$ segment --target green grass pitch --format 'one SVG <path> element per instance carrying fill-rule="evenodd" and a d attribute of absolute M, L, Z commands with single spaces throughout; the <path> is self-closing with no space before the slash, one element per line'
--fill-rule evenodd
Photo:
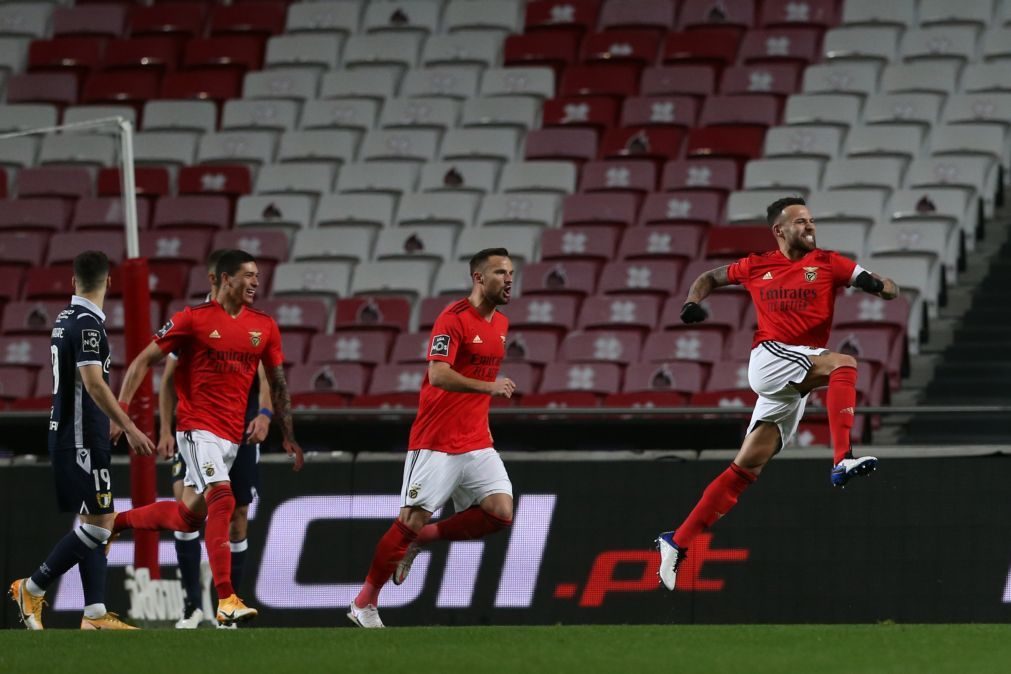
<path fill-rule="evenodd" d="M 77 674 L 125 672 L 149 674 L 193 672 L 298 673 L 350 671 L 371 673 L 394 672 L 454 674 L 588 672 L 658 672 L 735 674 L 790 673 L 956 674 L 1006 673 L 1011 671 L 1011 625 L 885 625 L 756 626 L 556 626 L 534 627 L 415 627 L 368 631 L 357 629 L 261 629 L 176 631 L 168 629 L 106 633 L 53 630 L 37 633 L 13 629 L 0 633 L 0 672 Z"/>

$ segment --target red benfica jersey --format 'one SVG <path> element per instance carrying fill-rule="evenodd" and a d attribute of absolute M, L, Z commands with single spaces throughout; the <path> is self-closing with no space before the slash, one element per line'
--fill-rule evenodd
<path fill-rule="evenodd" d="M 791 261 L 778 250 L 747 256 L 728 266 L 728 278 L 731 283 L 741 284 L 749 291 L 756 309 L 758 326 L 753 341 L 753 347 L 764 341 L 772 340 L 791 345 L 823 348 L 827 344 L 832 323 L 837 289 L 850 284 L 856 267 L 855 262 L 833 251 L 815 249 L 796 262 Z"/>
<path fill-rule="evenodd" d="M 489 321 L 483 318 L 466 298 L 447 307 L 436 320 L 430 336 L 428 361 L 448 362 L 452 369 L 465 377 L 490 382 L 495 381 L 504 357 L 508 320 L 502 313 L 495 311 Z M 453 454 L 459 454 L 490 447 L 493 443 L 488 420 L 491 396 L 484 394 L 450 392 L 431 385 L 426 374 L 421 389 L 418 413 L 411 429 L 408 450 L 427 449 Z"/>
<path fill-rule="evenodd" d="M 280 334 L 275 321 L 265 313 L 246 307 L 233 319 L 216 300 L 178 311 L 156 336 L 156 342 L 163 352 L 175 352 L 179 357 L 178 374 L 186 390 L 185 403 L 177 407 L 177 429 L 181 431 L 204 430 L 241 445 L 245 429 L 246 408 L 249 390 L 261 359 L 267 369 L 279 367 L 283 362 Z"/>

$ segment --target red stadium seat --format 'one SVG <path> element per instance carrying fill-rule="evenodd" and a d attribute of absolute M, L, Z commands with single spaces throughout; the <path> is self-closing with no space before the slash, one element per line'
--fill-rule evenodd
<path fill-rule="evenodd" d="M 792 63 L 802 67 L 819 59 L 820 29 L 814 28 L 780 28 L 750 31 L 744 38 L 741 44 L 739 58 L 744 64 L 757 64 Z"/>
<path fill-rule="evenodd" d="M 719 70 L 711 65 L 686 63 L 646 68 L 642 74 L 641 80 L 640 95 L 645 96 L 680 95 L 692 96 L 700 99 L 716 92 Z"/>
<path fill-rule="evenodd" d="M 18 265 L 29 267 L 41 265 L 50 239 L 50 232 L 40 231 L 27 232 L 6 232 L 0 233 L 0 264 L 5 268 L 11 265 Z"/>
<path fill-rule="evenodd" d="M 400 365 L 396 364 L 377 365 L 373 372 L 372 380 L 368 390 L 369 394 L 376 395 L 414 393 L 420 392 L 421 385 L 426 373 L 427 367 L 421 364 Z"/>
<path fill-rule="evenodd" d="M 505 350 L 505 361 L 519 361 L 542 365 L 556 360 L 559 342 L 558 335 L 509 329 Z"/>
<path fill-rule="evenodd" d="M 705 251 L 705 256 L 710 258 L 745 257 L 751 253 L 774 249 L 776 242 L 768 227 L 717 227 L 710 229 Z"/>
<path fill-rule="evenodd" d="M 625 230 L 619 247 L 618 258 L 623 260 L 664 259 L 682 260 L 687 262 L 698 257 L 704 237 L 702 228 L 692 225 L 653 225 L 649 227 L 635 227 Z"/>
<path fill-rule="evenodd" d="M 51 355 L 50 351 L 51 339 L 48 334 L 36 336 L 25 335 L 21 336 L 6 336 L 0 337 L 0 364 L 7 366 L 23 366 L 47 370 L 51 373 Z M 64 308 L 69 301 L 69 297 L 67 302 L 61 305 L 57 313 Z M 49 332 L 52 327 L 50 323 L 45 331 Z M 42 319 L 37 317 L 36 322 Z"/>
<path fill-rule="evenodd" d="M 600 278 L 599 291 L 606 294 L 615 293 L 656 294 L 663 296 L 676 291 L 680 287 L 679 283 L 682 267 L 680 262 L 672 260 L 638 260 L 636 261 L 616 261 L 605 265 Z"/>
<path fill-rule="evenodd" d="M 529 160 L 534 159 L 584 161 L 595 158 L 597 153 L 597 139 L 596 134 L 592 129 L 576 128 L 549 128 L 532 130 L 527 133 L 525 143 L 525 158 Z"/>
<path fill-rule="evenodd" d="M 640 68 L 634 64 L 622 63 L 600 63 L 589 65 L 572 65 L 566 68 L 562 76 L 558 96 L 597 96 L 601 95 L 622 97 L 637 94 Z"/>
<path fill-rule="evenodd" d="M 434 324 L 440 313 L 448 306 L 458 301 L 458 297 L 446 295 L 430 297 L 420 299 L 419 319 L 418 330 L 429 330 Z"/>
<path fill-rule="evenodd" d="M 58 293 L 65 298 L 61 300 L 35 301 L 23 301 L 11 302 L 5 307 L 2 324 L 2 331 L 5 335 L 34 333 L 48 335 L 51 331 L 57 315 L 68 306 L 72 291 L 64 293 Z M 44 354 L 36 363 L 45 363 L 48 356 Z M 53 293 L 51 297 L 57 294 Z"/>
<path fill-rule="evenodd" d="M 89 77 L 84 86 L 82 101 L 86 103 L 106 103 L 127 104 L 139 107 L 148 100 L 158 97 L 160 76 L 158 72 L 153 70 L 132 70 L 130 71 L 115 71 L 94 73 Z"/>
<path fill-rule="evenodd" d="M 252 177 L 249 167 L 245 166 L 221 164 L 213 165 L 187 166 L 180 169 L 178 180 L 178 191 L 179 195 L 190 194 L 221 194 L 233 198 L 252 193 Z"/>
<path fill-rule="evenodd" d="M 826 28 L 834 26 L 838 19 L 836 9 L 838 3 L 833 0 L 805 0 L 801 3 L 791 0 L 762 0 L 760 12 L 759 25 L 766 28 L 774 27 L 778 28 L 804 26 Z"/>
<path fill-rule="evenodd" d="M 617 160 L 587 162 L 583 167 L 581 173 L 580 192 L 627 192 L 632 194 L 652 191 L 656 189 L 657 177 L 657 168 L 654 162 L 647 160 Z"/>
<path fill-rule="evenodd" d="M 175 3 L 157 4 L 150 7 L 134 7 L 128 22 L 130 35 L 135 37 L 142 35 L 165 35 L 196 36 L 202 34 L 206 6 L 202 3 L 179 2 Z"/>
<path fill-rule="evenodd" d="M 318 364 L 296 365 L 291 368 L 287 377 L 290 391 L 293 397 L 293 405 L 303 395 L 324 393 L 345 397 L 345 401 L 365 391 L 368 374 L 365 366 L 349 363 L 340 364 Z"/>
<path fill-rule="evenodd" d="M 856 328 L 833 331 L 829 339 L 828 348 L 833 351 L 854 356 L 859 361 L 865 361 L 878 364 L 887 370 L 891 390 L 900 389 L 903 368 L 908 359 L 907 340 L 895 337 L 891 329 L 885 326 L 880 328 Z"/>
<path fill-rule="evenodd" d="M 642 342 L 641 335 L 628 332 L 613 332 L 603 331 L 583 332 L 570 332 L 562 341 L 558 360 L 570 362 L 612 362 L 624 365 L 638 361 Z"/>
<path fill-rule="evenodd" d="M 103 310 L 106 315 L 105 325 L 108 332 L 111 333 L 122 334 L 125 330 L 126 325 L 124 304 L 122 299 L 114 299 L 110 298 L 105 301 Z M 150 334 L 154 334 L 162 325 L 161 318 L 161 308 L 157 301 L 150 302 L 149 315 L 150 320 L 149 329 Z"/>
<path fill-rule="evenodd" d="M 661 161 L 676 158 L 680 156 L 685 134 L 682 129 L 675 127 L 631 127 L 610 129 L 605 135 L 600 145 L 600 158 L 619 158 L 650 159 Z"/>
<path fill-rule="evenodd" d="M 665 164 L 660 183 L 660 189 L 665 191 L 680 190 L 712 190 L 726 195 L 740 187 L 740 168 L 734 159 L 697 157 L 691 159 L 670 161 Z"/>
<path fill-rule="evenodd" d="M 519 402 L 519 407 L 538 408 L 579 408 L 596 407 L 600 405 L 601 400 L 599 396 L 592 392 L 586 391 L 558 391 L 549 393 L 540 393 L 529 395 L 524 395 Z M 543 386 L 543 374 L 542 376 L 542 388 Z"/>
<path fill-rule="evenodd" d="M 752 390 L 743 388 L 723 389 L 699 392 L 691 396 L 689 404 L 696 407 L 719 407 L 724 408 L 728 407 L 753 408 L 759 397 Z"/>
<path fill-rule="evenodd" d="M 533 394 L 538 390 L 541 378 L 542 368 L 528 363 L 513 361 L 503 362 L 498 377 L 509 377 L 517 387 L 509 400 L 518 400 L 529 394 Z M 496 405 L 496 400 L 504 400 L 500 398 L 492 398 L 492 404 Z M 500 404 L 497 406 L 508 406 L 513 403 L 507 401 L 506 404 Z"/>
<path fill-rule="evenodd" d="M 620 389 L 622 376 L 622 367 L 612 363 L 556 363 L 548 363 L 544 370 L 539 393 L 546 393 L 580 391 L 600 396 L 616 392 Z"/>
<path fill-rule="evenodd" d="M 781 116 L 781 104 L 778 97 L 770 95 L 743 94 L 745 95 L 719 95 L 707 97 L 699 119 L 700 126 L 735 125 L 755 125 L 766 127 L 778 124 Z"/>
<path fill-rule="evenodd" d="M 420 332 L 403 332 L 397 335 L 389 360 L 392 363 L 404 364 L 411 363 L 426 363 L 429 355 L 429 342 L 431 336 L 429 330 Z"/>
<path fill-rule="evenodd" d="M 18 400 L 34 397 L 37 375 L 35 368 L 20 366 L 1 366 L 0 371 L 0 400 L 8 404 Z"/>
<path fill-rule="evenodd" d="M 632 332 L 641 336 L 655 329 L 662 299 L 646 295 L 599 295 L 587 298 L 584 302 L 579 316 L 578 327 L 585 330 L 607 330 L 617 332 Z"/>
<path fill-rule="evenodd" d="M 664 64 L 685 63 L 714 65 L 720 67 L 734 63 L 737 56 L 739 39 L 737 35 L 716 29 L 697 29 L 689 31 L 668 33 L 661 51 L 661 59 Z"/>
<path fill-rule="evenodd" d="M 212 250 L 220 248 L 234 248 L 244 250 L 260 260 L 278 263 L 287 261 L 289 254 L 289 238 L 285 232 L 277 229 L 248 227 L 235 230 L 220 231 L 215 234 L 212 245 Z"/>
<path fill-rule="evenodd" d="M 419 393 L 408 393 L 371 394 L 358 396 L 353 399 L 350 406 L 356 408 L 381 409 L 417 409 L 419 402 Z"/>
<path fill-rule="evenodd" d="M 798 91 L 800 87 L 799 79 L 802 68 L 794 64 L 766 64 L 733 66 L 725 69 L 721 78 L 720 89 L 720 94 L 774 94 L 780 96 L 790 95 Z"/>
<path fill-rule="evenodd" d="M 111 4 L 97 4 L 86 7 L 58 7 L 53 10 L 52 19 L 52 32 L 54 36 L 80 35 L 114 38 L 119 37 L 124 32 L 127 9 L 121 5 Z"/>
<path fill-rule="evenodd" d="M 699 128 L 693 129 L 689 134 L 687 142 L 686 153 L 689 157 L 703 156 L 708 157 L 726 157 L 743 159 L 753 159 L 763 156 L 763 144 L 766 128 L 761 126 L 738 126 L 722 125 L 717 127 Z"/>
<path fill-rule="evenodd" d="M 568 195 L 563 202 L 562 222 L 564 227 L 577 226 L 589 226 L 609 228 L 630 226 L 635 223 L 640 199 L 635 195 L 604 192 Z M 557 233 L 556 236 L 564 236 L 564 233 Z"/>
<path fill-rule="evenodd" d="M 283 362 L 285 366 L 298 365 L 304 363 L 308 349 L 309 341 L 309 337 L 303 333 L 291 332 L 281 334 L 283 355 Z"/>
<path fill-rule="evenodd" d="M 196 38 L 189 41 L 186 46 L 183 57 L 183 66 L 188 68 L 225 67 L 237 68 L 241 72 L 248 70 L 259 70 L 263 65 L 264 48 L 263 39 L 253 35 L 226 35 L 206 38 Z"/>
<path fill-rule="evenodd" d="M 83 167 L 59 166 L 42 166 L 44 167 L 24 168 L 17 173 L 18 198 L 41 197 L 64 197 L 74 199 L 91 196 L 94 190 L 92 172 Z"/>
<path fill-rule="evenodd" d="M 604 407 L 621 408 L 657 408 L 680 407 L 686 405 L 689 398 L 683 394 L 667 391 L 649 391 L 645 392 L 611 394 L 605 397 L 602 403 Z"/>
<path fill-rule="evenodd" d="M 614 126 L 617 121 L 618 103 L 614 98 L 605 96 L 565 97 L 548 99 L 544 104 L 542 112 L 543 127 L 563 126 L 570 127 L 589 127 L 599 131 Z"/>
<path fill-rule="evenodd" d="M 27 73 L 10 76 L 6 84 L 6 103 L 47 103 L 59 106 L 65 106 L 75 103 L 77 99 L 78 89 L 77 77 L 73 74 L 64 72 L 54 73 L 47 72 L 43 73 Z"/>
<path fill-rule="evenodd" d="M 689 96 L 650 96 L 648 97 L 628 97 L 623 102 L 620 123 L 623 126 L 692 127 L 696 125 L 698 114 L 698 104 L 696 98 Z"/>
<path fill-rule="evenodd" d="M 135 167 L 135 184 L 137 196 L 165 196 L 171 193 L 170 184 L 170 176 L 168 170 L 163 167 Z M 122 183 L 119 168 L 105 168 L 99 170 L 97 182 L 98 196 L 119 196 L 122 192 Z"/>
<path fill-rule="evenodd" d="M 279 34 L 284 31 L 286 8 L 283 4 L 274 2 L 245 2 L 230 6 L 222 5 L 212 6 L 211 15 L 209 21 L 209 31 L 211 35 L 217 35 L 235 33 L 267 36 Z"/>
<path fill-rule="evenodd" d="M 392 297 L 360 297 L 339 299 L 336 303 L 335 330 L 385 330 L 402 331 L 407 330 L 411 312 L 411 302 L 405 297 L 394 296 Z"/>
<path fill-rule="evenodd" d="M 641 28 L 652 29 L 657 32 L 662 33 L 666 32 L 674 27 L 676 8 L 674 0 L 638 0 L 632 3 L 622 0 L 605 0 L 600 15 L 600 29 Z"/>
<path fill-rule="evenodd" d="M 119 264 L 125 256 L 125 235 L 121 232 L 110 232 L 93 231 L 89 232 L 62 232 L 53 234 L 50 240 L 49 251 L 46 260 L 46 265 L 71 264 L 78 253 L 85 250 L 99 250 L 105 253 L 113 264 Z"/>
<path fill-rule="evenodd" d="M 21 295 L 22 286 L 25 274 L 25 269 L 20 265 L 0 264 L 0 310 L 7 301 L 18 299 Z"/>
<path fill-rule="evenodd" d="M 510 319 L 510 328 L 530 332 L 553 332 L 557 334 L 563 334 L 574 327 L 579 302 L 578 298 L 570 295 L 544 295 L 518 297 L 500 309 Z"/>
<path fill-rule="evenodd" d="M 162 81 L 160 98 L 169 99 L 188 99 L 209 100 L 217 102 L 241 97 L 242 79 L 242 74 L 234 70 L 222 70 L 199 71 L 168 73 Z"/>
<path fill-rule="evenodd" d="M 835 305 L 833 328 L 835 330 L 869 327 L 879 328 L 886 327 L 892 330 L 893 335 L 904 335 L 909 321 L 910 308 L 909 299 L 902 295 L 889 302 L 862 292 L 848 292 L 837 297 Z"/>
<path fill-rule="evenodd" d="M 117 197 L 87 197 L 77 200 L 71 225 L 74 230 L 91 229 L 108 229 L 120 232 L 124 232 L 125 222 L 124 206 L 121 199 Z M 138 229 L 145 230 L 149 225 L 151 208 L 149 202 L 140 198 L 137 202 Z"/>
<path fill-rule="evenodd" d="M 163 262 L 155 259 L 148 262 L 149 274 L 149 287 L 152 299 L 163 303 L 167 303 L 180 296 L 180 290 L 186 287 L 189 265 L 172 261 Z M 115 297 L 123 296 L 123 284 L 119 278 L 118 268 L 112 268 L 112 287 L 108 296 Z M 204 295 L 208 288 L 208 283 L 205 271 L 203 278 Z M 261 292 L 263 287 L 261 282 Z"/>
<path fill-rule="evenodd" d="M 325 300 L 318 298 L 280 298 L 278 299 L 258 299 L 256 305 L 261 310 L 274 318 L 282 332 L 299 332 L 309 334 L 326 332 L 329 320 L 329 310 Z M 383 333 L 375 333 L 376 341 L 381 341 Z"/>
<path fill-rule="evenodd" d="M 33 72 L 44 71 L 63 71 L 71 73 L 82 74 L 93 68 L 97 67 L 101 60 L 102 48 L 101 41 L 93 38 L 66 38 L 51 40 L 35 40 L 30 44 L 28 54 L 28 70 Z"/>
<path fill-rule="evenodd" d="M 205 262 L 210 251 L 210 244 L 211 234 L 205 231 L 185 229 L 181 230 L 161 229 L 152 231 L 142 232 L 140 236 L 140 255 L 147 258 L 163 261 L 173 261 L 202 266 Z"/>
<path fill-rule="evenodd" d="M 35 231 L 42 229 L 60 231 L 65 229 L 71 213 L 71 204 L 65 200 L 57 198 L 35 198 L 33 199 L 14 199 L 0 200 L 0 230 L 16 230 Z"/>
<path fill-rule="evenodd" d="M 707 383 L 705 387 L 705 391 L 750 391 L 750 384 L 748 378 L 748 359 L 732 361 L 723 361 L 715 363 L 712 369 Z"/>
<path fill-rule="evenodd" d="M 539 30 L 553 30 L 564 28 L 579 34 L 596 26 L 600 8 L 600 0 L 532 0 L 526 4 L 525 13 L 525 29 L 527 33 Z"/>
<path fill-rule="evenodd" d="M 173 70 L 177 67 L 179 60 L 180 43 L 171 37 L 159 36 L 149 36 L 110 41 L 106 47 L 104 57 L 103 66 L 106 70 L 125 69 L 155 70 L 161 72 Z"/>
<path fill-rule="evenodd" d="M 650 333 L 647 337 L 642 349 L 641 360 L 647 362 L 691 361 L 710 366 L 724 359 L 724 341 L 722 335 L 710 331 L 688 330 L 667 331 L 667 329 Z M 661 318 L 661 327 L 663 327 L 663 318 Z"/>
<path fill-rule="evenodd" d="M 573 227 L 562 229 L 545 229 L 542 235 L 540 248 L 542 260 L 587 260 L 601 262 L 609 261 L 615 254 L 618 237 L 617 229 L 609 227 Z"/>
<path fill-rule="evenodd" d="M 681 287 L 687 292 L 691 285 L 701 274 L 710 271 L 715 268 L 735 262 L 735 258 L 721 259 L 699 259 L 689 263 L 683 268 L 681 279 Z M 719 293 L 738 293 L 746 296 L 746 291 L 742 285 L 730 285 L 721 289 Z M 747 328 L 749 324 L 745 323 L 744 326 Z"/>
<path fill-rule="evenodd" d="M 393 338 L 391 334 L 369 330 L 359 331 L 349 330 L 331 334 L 317 334 L 312 337 L 307 362 L 312 364 L 346 362 L 350 362 L 374 365 L 387 362 L 387 358 Z M 408 333 L 402 333 L 398 338 Z"/>
<path fill-rule="evenodd" d="M 727 337 L 740 330 L 747 332 L 748 326 L 743 325 L 744 314 L 750 305 L 749 298 L 742 293 L 719 292 L 709 296 L 702 303 L 709 315 L 703 323 L 686 326 L 680 319 L 680 314 L 684 301 L 683 297 L 673 296 L 666 301 L 660 316 L 659 329 L 664 330 L 706 332 L 719 332 L 721 337 Z M 686 292 L 688 286 L 684 285 Z"/>
<path fill-rule="evenodd" d="M 698 363 L 678 362 L 657 363 L 639 363 L 631 365 L 626 369 L 624 383 L 622 391 L 627 393 L 644 392 L 674 392 L 684 394 L 686 397 L 701 390 L 706 376 L 705 368 Z"/>
<path fill-rule="evenodd" d="M 566 294 L 585 295 L 594 293 L 599 267 L 598 263 L 586 261 L 562 261 L 558 260 L 525 264 L 519 282 L 524 295 L 551 294 Z M 514 298 L 513 305 L 518 300 Z"/>
<path fill-rule="evenodd" d="M 638 223 L 645 225 L 693 223 L 708 225 L 722 222 L 724 217 L 724 200 L 722 196 L 714 193 L 688 190 L 652 193 L 645 199 Z"/>
<path fill-rule="evenodd" d="M 174 227 L 224 229 L 229 227 L 231 223 L 230 205 L 227 196 L 183 196 L 175 197 L 167 196 L 159 199 L 156 205 L 152 226 L 155 228 Z"/>
<path fill-rule="evenodd" d="M 545 65 L 554 68 L 557 74 L 565 66 L 576 61 L 579 41 L 577 35 L 568 31 L 541 30 L 532 33 L 520 35 L 511 35 L 505 39 L 503 50 L 503 61 L 506 66 L 528 66 Z"/>
<path fill-rule="evenodd" d="M 755 23 L 756 14 L 755 10 L 756 2 L 752 0 L 738 0 L 728 3 L 709 0 L 683 0 L 678 20 L 678 27 L 682 29 L 696 29 L 733 27 L 743 31 L 752 27 Z"/>
<path fill-rule="evenodd" d="M 608 30 L 603 32 L 593 33 L 584 37 L 580 50 L 580 59 L 585 63 L 601 62 L 612 63 L 631 63 L 640 67 L 653 64 L 656 60 L 660 41 L 659 35 L 653 31 L 633 30 Z"/>

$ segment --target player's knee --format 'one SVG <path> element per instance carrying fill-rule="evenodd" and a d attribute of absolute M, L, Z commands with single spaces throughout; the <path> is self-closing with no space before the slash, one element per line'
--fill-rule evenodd
<path fill-rule="evenodd" d="M 499 499 L 494 499 L 487 503 L 482 504 L 483 511 L 497 522 L 502 523 L 501 528 L 511 525 L 513 517 L 513 504 L 511 499 L 507 498 L 501 498 Z"/>

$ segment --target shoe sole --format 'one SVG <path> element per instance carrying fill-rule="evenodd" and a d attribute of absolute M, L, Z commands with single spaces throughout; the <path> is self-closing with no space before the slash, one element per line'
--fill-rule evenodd
<path fill-rule="evenodd" d="M 662 562 L 661 538 L 657 537 L 654 541 L 655 548 L 657 552 L 661 557 L 661 564 Z M 658 568 L 657 574 L 658 580 L 658 584 L 669 591 L 673 592 L 675 588 L 668 588 L 661 577 L 660 571 Z"/>
<path fill-rule="evenodd" d="M 257 617 L 258 613 L 255 609 L 230 619 L 226 618 L 224 619 L 220 612 L 216 614 L 216 619 L 219 624 L 230 625 L 249 621 Z"/>
<path fill-rule="evenodd" d="M 366 628 L 360 622 L 350 611 L 346 613 L 347 618 L 356 626 L 360 628 Z"/>
<path fill-rule="evenodd" d="M 846 485 L 852 478 L 865 476 L 876 471 L 878 467 L 878 462 L 867 462 L 857 467 L 851 472 L 850 472 L 842 482 L 836 483 L 833 479 L 832 486 L 837 488 L 844 489 Z"/>

